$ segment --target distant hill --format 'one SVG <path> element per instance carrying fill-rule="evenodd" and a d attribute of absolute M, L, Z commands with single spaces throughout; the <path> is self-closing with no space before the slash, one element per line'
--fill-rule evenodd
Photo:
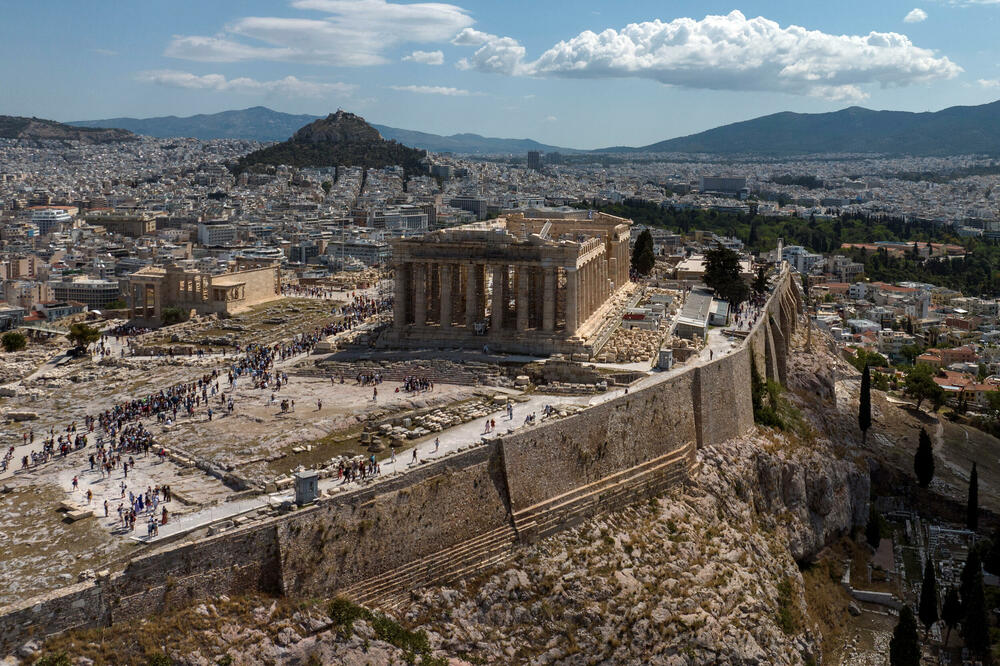
<path fill-rule="evenodd" d="M 663 141 L 639 148 L 616 147 L 603 149 L 595 152 L 665 152 L 730 154 L 749 153 L 768 155 L 788 155 L 822 153 L 881 153 L 899 155 L 933 156 L 978 153 L 1000 154 L 1000 101 L 977 106 L 955 106 L 936 112 L 917 113 L 894 111 L 875 111 L 859 107 L 851 107 L 835 112 L 812 114 L 784 112 L 723 126 L 693 135 Z"/>
<path fill-rule="evenodd" d="M 8 116 L 0 116 L 0 138 L 16 139 L 55 140 L 70 140 L 93 144 L 136 140 L 136 138 L 131 132 L 120 129 L 112 129 L 72 126 L 54 121 L 35 118 Z"/>
<path fill-rule="evenodd" d="M 335 113 L 315 121 L 300 129 L 288 140 L 253 152 L 240 159 L 236 166 L 238 172 L 262 166 L 273 166 L 282 164 L 299 167 L 356 166 L 375 168 L 397 165 L 403 166 L 408 174 L 424 170 L 421 162 L 426 156 L 426 152 L 384 139 L 377 130 L 357 115 L 339 110 Z"/>
<path fill-rule="evenodd" d="M 122 128 L 138 134 L 163 138 L 174 137 L 191 137 L 204 140 L 223 138 L 240 138 L 265 142 L 285 140 L 303 126 L 320 118 L 320 116 L 287 114 L 259 106 L 251 108 L 185 117 L 170 116 L 141 119 L 131 118 L 116 118 L 99 120 L 73 121 L 69 125 L 108 128 Z M 406 145 L 434 152 L 452 152 L 464 154 L 522 154 L 531 150 L 572 153 L 581 151 L 542 144 L 529 139 L 509 139 L 485 137 L 475 134 L 458 134 L 446 136 L 379 125 L 373 125 L 384 138 L 397 141 Z"/>
<path fill-rule="evenodd" d="M 529 151 L 574 153 L 585 152 L 578 150 L 547 145 L 530 139 L 510 139 L 486 137 L 477 134 L 463 133 L 445 136 L 410 130 L 399 129 L 381 125 L 373 125 L 384 137 L 426 150 L 439 153 L 448 152 L 463 154 L 523 154 Z"/>
<path fill-rule="evenodd" d="M 187 117 L 167 116 L 142 119 L 130 118 L 117 118 L 87 121 L 72 121 L 69 125 L 80 126 L 122 128 L 138 134 L 162 138 L 179 137 L 190 137 L 204 140 L 217 139 L 247 139 L 265 142 L 286 140 L 301 127 L 320 117 L 311 115 L 296 115 L 277 112 L 262 106 L 247 109 L 227 111 L 213 114 L 200 114 Z"/>

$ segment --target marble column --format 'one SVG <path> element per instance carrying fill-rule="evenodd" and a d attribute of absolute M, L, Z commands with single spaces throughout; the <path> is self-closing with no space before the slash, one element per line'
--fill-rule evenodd
<path fill-rule="evenodd" d="M 402 330 L 405 326 L 407 322 L 409 305 L 409 292 L 408 288 L 409 284 L 409 264 L 402 263 L 397 265 L 395 270 L 393 316 L 393 327 L 397 332 Z"/>
<path fill-rule="evenodd" d="M 418 327 L 423 327 L 426 325 L 427 313 L 427 265 L 422 263 L 417 263 L 413 265 L 414 271 L 414 283 L 415 287 L 414 304 L 414 325 Z"/>
<path fill-rule="evenodd" d="M 575 335 L 578 324 L 578 292 L 579 272 L 575 267 L 566 269 L 566 326 L 565 330 L 567 335 L 571 336 Z"/>
<path fill-rule="evenodd" d="M 504 323 L 504 316 L 507 304 L 506 284 L 507 280 L 507 265 L 503 266 L 494 266 L 492 270 L 493 284 L 491 320 L 491 333 L 496 335 L 501 333 Z"/>
<path fill-rule="evenodd" d="M 621 286 L 619 269 L 618 268 L 618 260 L 616 255 L 609 260 L 609 272 L 614 285 L 609 285 L 609 289 L 616 291 Z M 615 254 L 617 255 L 617 250 Z"/>
<path fill-rule="evenodd" d="M 481 274 L 481 267 L 477 264 L 470 264 L 466 269 L 466 281 L 465 285 L 466 289 L 465 295 L 466 299 L 465 314 L 465 326 L 471 330 L 478 317 L 477 311 L 479 282 L 476 274 L 477 268 Z"/>
<path fill-rule="evenodd" d="M 528 324 L 529 293 L 530 269 L 524 266 L 517 266 L 516 271 L 517 288 L 516 295 L 516 326 L 518 331 L 523 331 L 527 330 Z"/>
<path fill-rule="evenodd" d="M 549 332 L 554 331 L 555 318 L 556 282 L 555 269 L 546 267 L 544 273 L 542 327 L 544 331 Z"/>
<path fill-rule="evenodd" d="M 453 268 L 451 264 L 440 264 L 440 324 L 441 328 L 450 328 L 452 323 L 452 296 L 453 278 L 452 274 Z"/>

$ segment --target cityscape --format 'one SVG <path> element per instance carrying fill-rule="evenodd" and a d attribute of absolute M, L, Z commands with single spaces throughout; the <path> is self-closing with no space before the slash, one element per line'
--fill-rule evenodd
<path fill-rule="evenodd" d="M 638 3 L 500 6 L 370 0 L 291 1 L 106 7 L 15 2 L 6 11 L 0 125 L 0 664 L 7 666 L 350 664 L 833 664 L 849 666 L 994 663 L 1000 659 L 1000 115 L 992 31 L 997 3 L 971 1 L 839 8 Z M 32 43 L 27 26 L 52 25 L 52 51 Z"/>

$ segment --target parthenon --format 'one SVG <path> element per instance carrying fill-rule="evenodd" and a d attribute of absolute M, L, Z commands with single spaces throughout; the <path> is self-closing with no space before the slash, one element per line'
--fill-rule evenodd
<path fill-rule="evenodd" d="M 629 284 L 629 220 L 600 213 L 582 213 L 586 219 L 527 218 L 518 214 L 437 231 L 417 238 L 392 241 L 395 288 L 393 327 L 385 339 L 389 345 L 401 347 L 476 347 L 486 345 L 497 351 L 538 354 L 583 352 L 588 339 L 600 330 L 613 302 L 620 299 Z"/>

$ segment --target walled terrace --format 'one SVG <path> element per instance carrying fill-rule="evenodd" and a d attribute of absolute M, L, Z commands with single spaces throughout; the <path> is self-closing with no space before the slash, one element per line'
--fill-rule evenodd
<path fill-rule="evenodd" d="M 212 536 L 174 543 L 131 559 L 121 571 L 100 571 L 95 578 L 0 610 L 0 653 L 12 650 L 30 638 L 78 627 L 106 625 L 155 613 L 164 608 L 215 595 L 253 592 L 312 597 L 340 594 L 373 606 L 395 609 L 406 602 L 411 589 L 462 577 L 508 559 L 519 544 L 541 539 L 596 514 L 656 496 L 672 486 L 695 480 L 699 447 L 720 444 L 753 428 L 750 382 L 752 363 L 766 377 L 784 380 L 787 361 L 787 345 L 801 311 L 798 288 L 786 270 L 775 281 L 765 312 L 742 342 L 708 360 L 701 355 L 672 371 L 652 374 L 623 389 L 615 389 L 591 399 L 587 410 L 487 441 L 363 488 L 340 493 L 283 515 L 262 518 Z"/>

